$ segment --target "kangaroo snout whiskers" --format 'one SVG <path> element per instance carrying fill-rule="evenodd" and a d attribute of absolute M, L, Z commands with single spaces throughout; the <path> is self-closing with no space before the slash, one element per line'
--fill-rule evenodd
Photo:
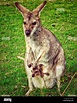
<path fill-rule="evenodd" d="M 33 89 L 33 87 L 38 88 L 52 88 L 54 86 L 56 79 L 57 81 L 58 90 L 60 93 L 60 79 L 63 73 L 64 73 L 65 67 L 65 60 L 64 51 L 60 43 L 53 33 L 46 29 L 41 25 L 40 14 L 44 7 L 45 7 L 46 3 L 46 1 L 42 2 L 37 8 L 32 11 L 31 11 L 27 9 L 19 3 L 17 2 L 16 1 L 15 5 L 21 13 L 24 19 L 23 27 L 25 36 L 26 48 L 25 58 L 26 59 L 20 58 L 24 60 L 24 63 L 28 80 L 29 88 L 28 93 L 27 91 L 26 96 L 28 96 Z"/>
<path fill-rule="evenodd" d="M 25 30 L 25 33 L 27 37 L 30 36 L 31 31 L 29 30 Z"/>

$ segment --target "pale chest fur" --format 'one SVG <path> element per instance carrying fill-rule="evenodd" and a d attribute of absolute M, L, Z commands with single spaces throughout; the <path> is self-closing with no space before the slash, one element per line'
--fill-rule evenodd
<path fill-rule="evenodd" d="M 32 51 L 35 58 L 36 60 L 38 55 L 38 54 L 43 52 L 44 50 L 45 52 L 44 58 L 43 56 L 42 56 L 39 62 L 43 63 L 41 62 L 44 61 L 42 62 L 47 61 L 47 58 L 48 52 L 50 48 L 49 41 L 45 39 L 47 38 L 43 38 L 43 39 L 39 37 L 40 38 L 33 38 L 35 39 L 32 38 L 27 40 L 27 48 L 30 47 Z"/>

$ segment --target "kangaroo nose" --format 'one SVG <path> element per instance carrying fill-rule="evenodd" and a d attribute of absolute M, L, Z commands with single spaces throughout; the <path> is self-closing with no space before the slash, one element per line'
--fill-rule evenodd
<path fill-rule="evenodd" d="M 26 32 L 25 30 L 26 36 L 30 36 L 31 31 L 30 30 L 26 30 Z"/>

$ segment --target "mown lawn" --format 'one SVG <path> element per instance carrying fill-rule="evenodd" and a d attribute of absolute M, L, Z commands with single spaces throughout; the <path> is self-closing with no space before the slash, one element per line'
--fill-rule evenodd
<path fill-rule="evenodd" d="M 4 95 L 17 96 L 24 96 L 28 89 L 28 83 L 23 61 L 18 59 L 17 57 L 18 55 L 24 57 L 26 49 L 25 48 L 26 44 L 24 39 L 22 23 L 23 23 L 23 19 L 21 15 L 14 5 L 14 2 L 18 0 L 0 0 L 0 96 Z M 47 28 L 54 33 L 61 43 L 63 47 L 65 52 L 66 62 L 66 68 L 65 75 L 62 77 L 61 82 L 61 92 L 63 92 L 70 80 L 74 73 L 77 72 L 77 1 L 75 0 L 49 0 L 49 1 L 41 14 L 41 17 L 42 25 Z M 45 88 L 41 90 L 39 89 L 34 89 L 34 91 L 29 95 L 32 96 L 59 96 L 59 95 L 57 91 L 57 87 L 55 84 L 54 88 L 50 89 L 45 89 Z M 68 88 L 64 94 L 64 96 L 73 95 L 77 95 L 77 76 L 76 74 Z M 43 0 L 20 0 L 19 1 L 21 4 L 28 8 L 28 9 L 32 10 L 40 4 Z M 50 1 L 55 1 L 53 2 Z"/>

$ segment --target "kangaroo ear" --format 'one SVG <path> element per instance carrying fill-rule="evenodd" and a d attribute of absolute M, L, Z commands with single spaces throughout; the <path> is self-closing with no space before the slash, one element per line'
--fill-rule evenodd
<path fill-rule="evenodd" d="M 22 14 L 27 13 L 30 11 L 23 6 L 17 2 L 15 2 L 15 5 Z"/>
<path fill-rule="evenodd" d="M 46 1 L 44 1 L 44 2 L 37 7 L 37 8 L 32 11 L 33 14 L 35 14 L 35 16 L 39 16 L 40 14 L 40 13 L 45 6 L 46 5 Z"/>

